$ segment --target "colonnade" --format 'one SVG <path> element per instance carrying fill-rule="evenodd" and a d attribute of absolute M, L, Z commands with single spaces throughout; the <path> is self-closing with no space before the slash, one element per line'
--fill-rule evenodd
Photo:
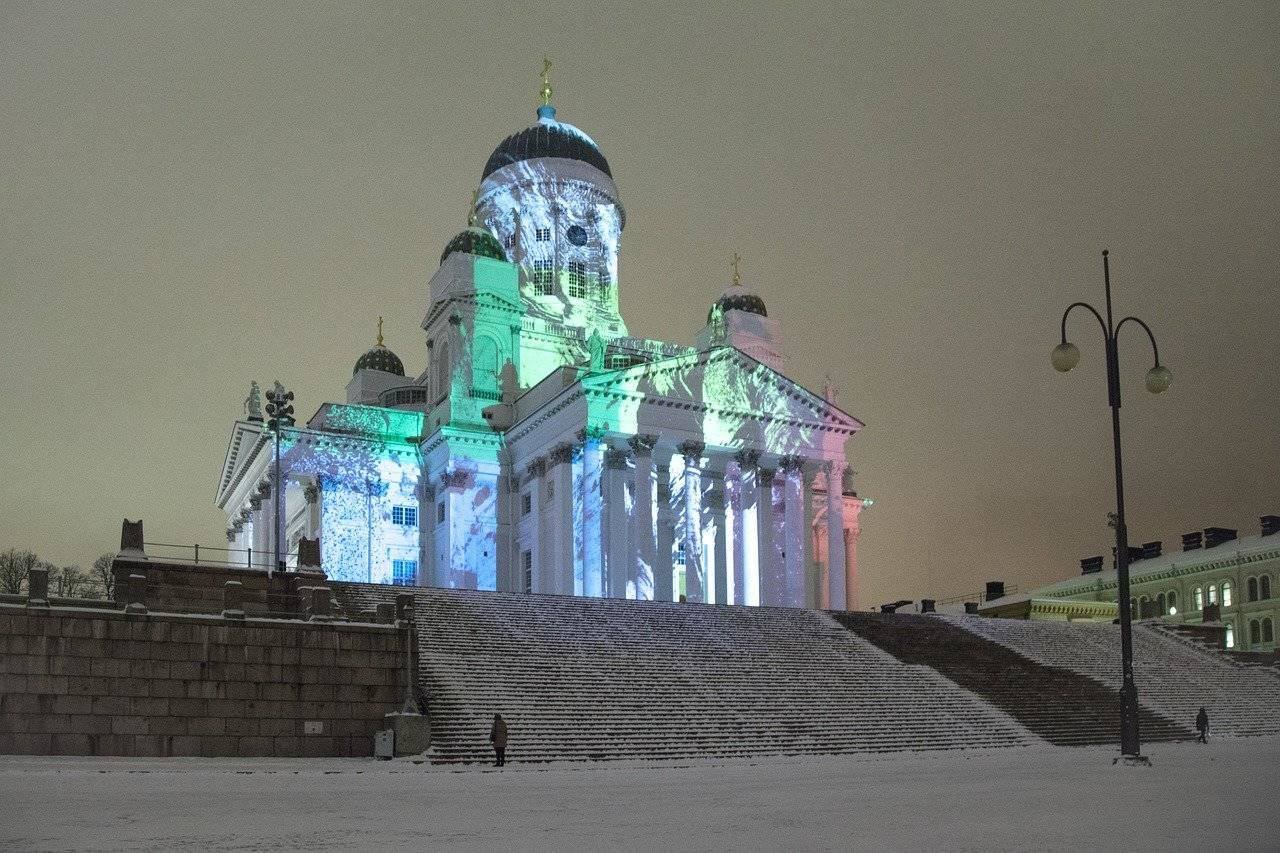
<path fill-rule="evenodd" d="M 544 456 L 528 461 L 509 480 L 514 504 L 524 499 L 532 518 L 514 538 L 511 566 L 532 566 L 528 579 L 513 579 L 512 588 L 553 594 L 657 600 L 759 605 L 848 608 L 854 605 L 856 567 L 846 546 L 852 519 L 846 518 L 843 484 L 847 472 L 843 461 L 708 447 L 701 442 L 672 440 L 654 435 L 618 436 L 583 432 L 576 441 L 559 445 Z M 821 492 L 825 493 L 825 557 L 820 563 L 814 539 Z M 682 575 L 683 592 L 676 586 Z"/>

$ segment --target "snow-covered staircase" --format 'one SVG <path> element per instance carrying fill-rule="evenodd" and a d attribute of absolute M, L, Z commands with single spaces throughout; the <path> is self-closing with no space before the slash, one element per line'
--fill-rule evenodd
<path fill-rule="evenodd" d="M 907 665 L 842 627 L 824 612 L 797 609 L 715 606 L 334 583 L 335 597 L 352 615 L 412 591 L 419 637 L 420 677 L 428 696 L 435 762 L 491 761 L 487 734 L 495 711 L 507 719 L 510 735 L 508 754 L 512 761 L 687 758 L 839 753 L 1005 746 L 1043 743 L 1015 720 L 927 667 Z"/>
<path fill-rule="evenodd" d="M 1134 675 L 1141 705 L 1190 728 L 1201 705 L 1208 709 L 1213 733 L 1240 735 L 1280 735 L 1280 678 L 1269 668 L 1242 663 L 1159 626 L 1140 623 L 1133 626 Z M 1119 626 L 1105 623 L 1069 623 L 992 619 L 970 616 L 945 617 L 948 621 L 1041 663 L 1081 673 L 1117 690 L 1121 682 Z"/>
<path fill-rule="evenodd" d="M 1010 714 L 1029 729 L 1054 744 L 1068 746 L 1114 744 L 1120 731 L 1118 691 L 1088 676 L 1066 668 L 1037 661 L 952 622 L 935 616 L 906 614 L 835 613 L 837 621 L 905 662 L 927 665 Z M 1188 740 L 1194 737 L 1193 731 L 1144 708 L 1140 718 L 1142 737 L 1148 741 Z"/>

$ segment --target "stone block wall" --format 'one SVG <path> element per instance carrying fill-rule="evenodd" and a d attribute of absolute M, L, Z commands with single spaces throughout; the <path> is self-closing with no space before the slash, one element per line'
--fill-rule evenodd
<path fill-rule="evenodd" d="M 220 613 L 223 608 L 223 589 L 226 581 L 235 580 L 242 584 L 242 608 L 247 615 L 294 615 L 300 612 L 299 586 L 324 584 L 324 577 L 275 572 L 270 578 L 266 570 L 137 559 L 120 556 L 113 561 L 116 602 L 123 604 L 129 574 L 145 575 L 147 579 L 146 602 L 151 609 L 173 612 Z"/>
<path fill-rule="evenodd" d="M 383 714 L 399 710 L 403 697 L 406 631 L 389 625 L 150 613 L 137 614 L 107 609 L 26 606 L 0 603 L 0 753 L 149 756 L 370 756 L 374 731 L 384 727 Z"/>

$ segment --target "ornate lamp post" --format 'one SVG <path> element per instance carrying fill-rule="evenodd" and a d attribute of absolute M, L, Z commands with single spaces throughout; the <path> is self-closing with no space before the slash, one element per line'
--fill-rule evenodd
<path fill-rule="evenodd" d="M 1112 412 L 1113 444 L 1116 497 L 1115 532 L 1123 682 L 1120 692 L 1121 732 L 1121 752 L 1123 756 L 1141 760 L 1137 688 L 1133 676 L 1132 643 L 1132 618 L 1129 587 L 1129 557 L 1124 502 L 1119 410 L 1121 403 L 1117 341 L 1117 335 L 1126 323 L 1135 323 L 1146 332 L 1152 346 L 1154 365 L 1146 375 L 1146 388 L 1156 395 L 1166 390 L 1172 382 L 1172 373 L 1160 363 L 1155 337 L 1147 324 L 1137 317 L 1128 316 L 1113 324 L 1108 254 L 1104 249 L 1105 320 L 1095 308 L 1084 302 L 1073 303 L 1064 312 L 1061 322 L 1061 343 L 1052 351 L 1051 360 L 1055 369 L 1064 373 L 1076 367 L 1080 359 L 1080 350 L 1067 340 L 1065 329 L 1068 316 L 1077 306 L 1086 309 L 1098 320 L 1104 336 L 1109 404 Z"/>
<path fill-rule="evenodd" d="M 283 570 L 284 566 L 281 557 L 281 535 L 283 506 L 282 489 L 283 485 L 280 467 L 280 447 L 282 430 L 293 426 L 295 422 L 293 417 L 294 409 L 291 402 L 294 398 L 293 392 L 286 391 L 280 382 L 276 381 L 273 389 L 265 393 L 268 400 L 266 411 L 269 416 L 268 427 L 274 437 L 274 494 L 273 539 L 274 559 L 271 568 Z"/>

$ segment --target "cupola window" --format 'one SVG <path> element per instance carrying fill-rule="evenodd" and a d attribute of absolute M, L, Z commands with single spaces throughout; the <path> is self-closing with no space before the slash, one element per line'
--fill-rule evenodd
<path fill-rule="evenodd" d="M 582 299 L 586 297 L 587 270 L 585 262 L 573 261 L 568 264 L 567 289 L 567 295 L 572 298 Z"/>
<path fill-rule="evenodd" d="M 539 242 L 549 242 L 551 239 L 551 228 L 538 228 L 535 232 L 535 240 Z"/>
<path fill-rule="evenodd" d="M 554 290 L 554 277 L 552 261 L 546 260 L 533 261 L 532 281 L 535 295 L 551 295 Z"/>

